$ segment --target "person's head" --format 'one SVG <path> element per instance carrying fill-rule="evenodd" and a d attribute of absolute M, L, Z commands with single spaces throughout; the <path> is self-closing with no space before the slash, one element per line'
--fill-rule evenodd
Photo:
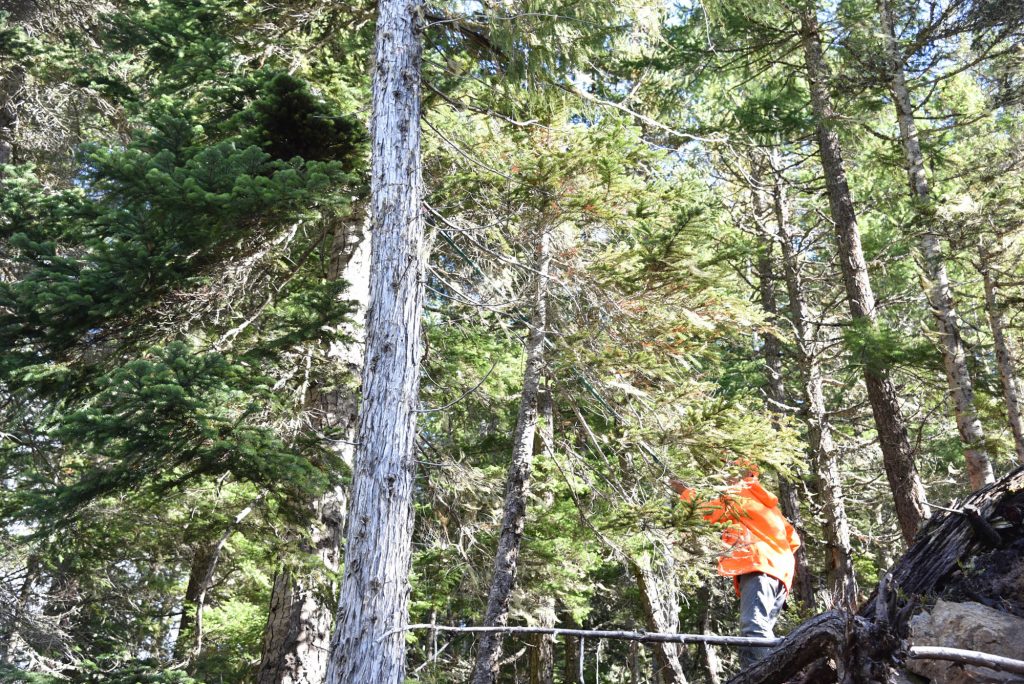
<path fill-rule="evenodd" d="M 741 457 L 729 461 L 727 465 L 729 466 L 731 472 L 726 481 L 731 485 L 737 484 L 742 481 L 756 479 L 759 477 L 759 469 L 756 463 L 746 458 Z"/>

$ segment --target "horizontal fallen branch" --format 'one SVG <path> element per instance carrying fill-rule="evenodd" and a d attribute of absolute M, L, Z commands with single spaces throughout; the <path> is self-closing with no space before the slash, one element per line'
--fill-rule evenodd
<path fill-rule="evenodd" d="M 637 631 L 595 630 L 513 626 L 498 627 L 478 626 L 460 627 L 429 624 L 412 624 L 404 628 L 390 631 L 379 637 L 383 639 L 399 632 L 418 630 L 428 630 L 461 633 L 542 634 L 577 637 L 588 639 L 620 639 L 640 642 L 707 643 L 726 646 L 774 647 L 784 642 L 784 638 L 766 638 L 726 636 L 702 634 L 681 634 Z"/>
<path fill-rule="evenodd" d="M 999 671 L 1004 671 L 1019 674 L 1024 674 L 1024 661 L 981 652 L 962 649 L 939 647 L 912 646 L 909 654 L 911 658 L 949 661 L 985 667 Z"/>

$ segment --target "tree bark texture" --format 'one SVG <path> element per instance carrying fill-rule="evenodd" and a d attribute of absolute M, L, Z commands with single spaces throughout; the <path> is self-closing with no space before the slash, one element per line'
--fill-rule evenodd
<path fill-rule="evenodd" d="M 802 41 L 822 166 L 825 178 L 843 278 L 852 319 L 869 327 L 877 324 L 875 301 L 862 248 L 852 196 L 846 177 L 845 167 L 838 135 L 833 128 L 835 117 L 828 88 L 829 69 L 821 50 L 820 33 L 816 17 L 811 10 L 800 13 Z M 896 516 L 905 541 L 909 544 L 922 523 L 929 515 L 924 489 L 917 471 L 905 421 L 888 369 L 873 363 L 865 363 L 863 373 L 889 484 L 894 497 Z"/>
<path fill-rule="evenodd" d="M 983 276 L 985 297 L 985 308 L 993 338 L 994 350 L 1001 384 L 1005 401 L 1008 422 L 1013 436 L 1016 455 L 1020 463 L 1024 463 L 1024 421 L 1021 416 L 1020 401 L 1015 371 L 1013 352 L 1006 337 L 1002 306 L 998 297 L 998 282 L 994 274 L 993 254 L 983 239 L 979 244 L 980 270 Z"/>
<path fill-rule="evenodd" d="M 543 369 L 547 319 L 547 296 L 550 259 L 550 236 L 545 222 L 541 221 L 538 226 L 534 300 L 527 343 L 522 392 L 516 427 L 512 439 L 512 458 L 507 475 L 503 516 L 484 622 L 485 626 L 502 626 L 507 624 L 511 593 L 515 583 L 522 536 L 525 523 L 538 414 L 539 385 Z M 472 680 L 473 684 L 490 684 L 496 680 L 503 636 L 499 633 L 485 634 L 480 640 Z"/>
<path fill-rule="evenodd" d="M 669 547 L 659 546 L 648 562 L 641 559 L 631 559 L 632 570 L 638 586 L 648 632 L 678 633 L 679 593 L 676 581 L 674 560 Z M 656 680 L 664 684 L 685 684 L 686 680 L 679 655 L 679 645 L 672 643 L 652 643 L 651 648 L 654 656 Z"/>
<path fill-rule="evenodd" d="M 957 427 L 963 444 L 968 476 L 972 490 L 994 481 L 992 464 L 985 447 L 984 432 L 975 408 L 973 384 L 967 366 L 967 358 L 939 236 L 935 232 L 931 194 L 925 170 L 925 164 L 905 76 L 904 61 L 896 39 L 892 11 L 888 0 L 878 0 L 892 90 L 900 134 L 906 160 L 911 194 L 917 205 L 918 216 L 922 221 L 921 251 L 928 282 L 926 293 L 930 308 L 936 320 L 945 366 L 947 382 L 954 409 Z"/>
<path fill-rule="evenodd" d="M 790 231 L 786 190 L 778 165 L 773 160 L 773 206 L 782 258 L 782 269 L 789 299 L 789 311 L 796 335 L 798 360 L 803 373 L 803 393 L 814 482 L 825 519 L 823 530 L 826 544 L 827 578 L 833 604 L 851 607 L 856 599 L 857 588 L 852 559 L 850 532 L 837 453 L 826 409 L 820 359 L 821 350 L 802 279 L 799 260 Z"/>
<path fill-rule="evenodd" d="M 554 637 L 550 635 L 538 635 L 530 652 L 530 684 L 554 684 Z M 550 388 L 540 390 L 538 396 L 538 405 L 539 421 L 534 448 L 535 455 L 546 454 L 551 455 L 554 447 L 553 412 L 553 400 Z M 537 620 L 538 627 L 554 627 L 556 616 L 555 596 L 548 594 L 538 599 Z M 553 491 L 549 488 L 542 493 L 542 499 L 546 508 L 555 504 Z"/>
<path fill-rule="evenodd" d="M 781 429 L 782 406 L 786 405 L 785 389 L 783 377 L 783 345 L 777 335 L 769 331 L 764 338 L 762 351 L 765 363 L 766 383 L 765 387 L 768 409 L 774 415 L 773 428 Z M 770 323 L 778 325 L 779 309 L 776 294 L 776 275 L 772 257 L 773 242 L 768 235 L 763 237 L 757 265 L 761 303 Z M 814 606 L 813 578 L 807 561 L 806 544 L 802 544 L 795 553 L 796 566 L 793 582 L 793 595 L 806 606 Z M 806 536 L 799 504 L 797 485 L 783 477 L 779 477 L 780 503 L 784 514 L 796 528 L 803 540 Z M 760 191 L 754 190 L 755 210 L 759 215 L 765 214 Z"/>
<path fill-rule="evenodd" d="M 336 591 L 334 578 L 339 568 L 346 509 L 346 491 L 336 486 L 313 501 L 313 521 L 302 543 L 304 550 L 317 559 L 311 570 L 301 573 L 291 568 L 281 568 L 274 581 L 260 664 L 257 673 L 257 684 L 321 684 L 326 674 Z M 367 206 L 361 202 L 353 206 L 351 216 L 337 223 L 334 231 L 327 280 L 343 279 L 350 284 L 343 297 L 358 303 L 353 318 L 338 331 L 338 339 L 328 351 L 328 358 L 354 379 L 361 373 L 369 279 L 369 234 Z M 332 435 L 331 449 L 342 462 L 352 468 L 357 417 L 358 388 L 352 383 L 323 390 L 316 385 L 308 392 L 307 405 L 312 430 L 319 435 L 329 430 Z"/>
<path fill-rule="evenodd" d="M 564 684 L 580 684 L 582 676 L 579 665 L 579 659 L 581 644 L 580 638 L 567 636 L 564 640 L 565 646 L 563 677 Z"/>
<path fill-rule="evenodd" d="M 345 569 L 326 681 L 330 684 L 399 684 L 405 677 L 405 639 L 403 633 L 392 631 L 407 624 L 413 512 L 414 446 L 420 370 L 420 340 L 424 260 L 420 131 L 422 48 L 419 23 L 422 7 L 418 0 L 382 0 L 378 3 L 372 95 L 371 150 L 372 255 L 362 397 L 346 548 Z"/>

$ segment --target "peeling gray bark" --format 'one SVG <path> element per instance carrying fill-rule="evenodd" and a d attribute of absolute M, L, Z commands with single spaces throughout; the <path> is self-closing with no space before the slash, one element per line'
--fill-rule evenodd
<path fill-rule="evenodd" d="M 540 221 L 538 227 L 533 306 L 527 343 L 522 392 L 517 422 L 512 439 L 512 458 L 507 475 L 502 524 L 484 621 L 484 626 L 502 626 L 507 624 L 511 593 L 516 579 L 521 542 L 525 521 L 536 430 L 538 421 L 538 394 L 544 359 L 544 347 L 546 336 L 548 276 L 550 261 L 550 235 L 544 221 Z M 497 678 L 503 638 L 502 633 L 489 633 L 480 638 L 472 680 L 473 684 L 492 684 Z"/>
<path fill-rule="evenodd" d="M 998 297 L 998 282 L 993 273 L 993 253 L 983 239 L 979 243 L 979 269 L 983 276 L 985 296 L 985 308 L 993 338 L 994 350 L 1006 407 L 1007 419 L 1013 436 L 1016 454 L 1019 462 L 1024 464 L 1024 421 L 1021 416 L 1019 392 L 1016 377 L 1013 351 L 1006 337 L 1002 306 Z"/>
<path fill-rule="evenodd" d="M 803 284 L 799 260 L 790 231 L 788 201 L 778 161 L 773 159 L 772 205 L 782 256 L 783 275 L 789 299 L 789 311 L 796 337 L 797 359 L 803 375 L 802 392 L 806 409 L 805 415 L 815 486 L 825 520 L 823 528 L 826 546 L 826 573 L 833 605 L 852 607 L 856 601 L 857 587 L 853 565 L 849 525 L 837 452 L 827 415 L 821 367 L 821 349 Z"/>
<path fill-rule="evenodd" d="M 995 480 L 992 464 L 985 446 L 983 429 L 975 408 L 973 384 L 967 366 L 967 359 L 939 235 L 935 232 L 932 199 L 925 169 L 925 163 L 905 75 L 904 63 L 896 38 L 891 9 L 887 0 L 878 0 L 890 80 L 901 138 L 906 160 L 910 190 L 922 222 L 921 251 L 928 282 L 926 293 L 930 308 L 935 318 L 945 365 L 947 383 L 954 410 L 957 427 L 963 444 L 968 476 L 971 486 L 975 490 Z"/>
<path fill-rule="evenodd" d="M 872 326 L 878 324 L 875 300 L 862 247 L 852 195 L 846 177 L 845 165 L 838 136 L 833 128 L 836 118 L 827 84 L 831 74 L 822 54 L 820 32 L 813 9 L 800 12 L 801 35 L 821 162 L 824 174 L 848 305 L 853 320 Z M 917 470 L 903 413 L 888 370 L 866 363 L 862 371 L 883 457 L 884 466 L 894 501 L 896 515 L 904 539 L 909 545 L 922 523 L 929 515 L 924 489 Z"/>
<path fill-rule="evenodd" d="M 420 32 L 422 6 L 418 0 L 381 0 L 378 4 L 372 96 L 371 149 L 372 254 L 361 406 L 347 537 L 345 569 L 326 681 L 330 684 L 400 684 L 405 678 L 405 627 L 407 623 L 413 515 L 414 446 L 420 370 L 420 341 L 424 261 L 420 130 L 422 46 Z"/>
<path fill-rule="evenodd" d="M 334 598 L 337 594 L 335 577 L 340 565 L 340 547 L 346 513 L 347 493 L 340 487 L 331 489 L 313 502 L 312 523 L 301 545 L 317 560 L 308 571 L 302 572 L 285 567 L 275 576 L 257 679 L 257 684 L 321 684 L 326 674 L 332 626 L 334 621 Z M 341 326 L 328 352 L 328 358 L 352 378 L 358 378 L 361 372 L 366 308 L 369 282 L 369 217 L 365 201 L 352 207 L 351 216 L 336 223 L 326 279 L 331 281 L 343 279 L 350 284 L 343 297 L 356 302 L 358 307 L 350 321 Z M 353 460 L 359 390 L 353 383 L 323 391 L 318 387 L 311 388 L 307 401 L 307 412 L 310 416 L 310 428 L 319 435 L 330 429 L 334 437 L 330 447 L 335 455 L 351 469 Z"/>

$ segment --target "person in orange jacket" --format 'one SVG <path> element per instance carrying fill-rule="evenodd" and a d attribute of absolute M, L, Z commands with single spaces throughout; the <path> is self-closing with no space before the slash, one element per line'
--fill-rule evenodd
<path fill-rule="evenodd" d="M 773 628 L 788 595 L 795 571 L 795 551 L 801 544 L 798 534 L 778 508 L 778 498 L 763 488 L 759 481 L 757 466 L 744 461 L 742 476 L 730 480 L 721 497 L 698 505 L 703 517 L 711 523 L 729 523 L 721 537 L 727 549 L 718 559 L 718 574 L 733 578 L 735 590 L 740 599 L 740 631 L 742 636 L 774 638 Z M 744 669 L 766 655 L 770 649 L 765 647 L 745 647 L 740 649 L 740 664 Z M 692 501 L 697 493 L 682 482 L 672 479 L 669 483 L 684 501 Z"/>

